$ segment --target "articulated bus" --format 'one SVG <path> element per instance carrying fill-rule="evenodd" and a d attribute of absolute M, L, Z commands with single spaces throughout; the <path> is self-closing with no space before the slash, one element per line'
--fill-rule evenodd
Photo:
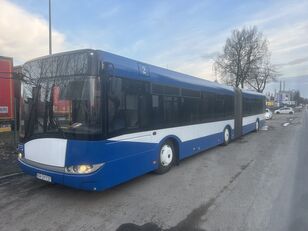
<path fill-rule="evenodd" d="M 46 181 L 86 190 L 97 191 L 106 189 L 152 171 L 162 174 L 183 159 L 218 145 L 226 145 L 232 140 L 252 131 L 258 131 L 264 122 L 265 98 L 261 93 L 245 91 L 176 72 L 102 51 L 86 49 L 50 55 L 29 61 L 23 65 L 24 78 L 21 97 L 20 124 L 20 141 L 18 159 L 22 170 L 26 173 Z"/>

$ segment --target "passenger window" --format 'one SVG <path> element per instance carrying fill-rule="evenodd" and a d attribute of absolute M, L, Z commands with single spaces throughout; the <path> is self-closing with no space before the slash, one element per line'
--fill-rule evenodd
<path fill-rule="evenodd" d="M 138 120 L 138 96 L 136 95 L 126 95 L 126 115 L 127 129 L 136 128 L 140 127 L 138 125 L 139 118 Z"/>
<path fill-rule="evenodd" d="M 200 113 L 199 114 L 200 108 L 200 99 L 198 98 L 191 98 L 183 97 L 182 100 L 182 116 L 183 116 L 182 120 L 190 124 L 196 123 L 200 121 L 200 117 L 199 119 Z"/>
<path fill-rule="evenodd" d="M 133 130 L 142 130 L 146 128 L 150 125 L 150 114 L 151 110 L 150 97 L 148 92 L 146 83 L 139 81 L 132 80 L 113 77 L 109 79 L 108 104 L 108 133 L 120 133 L 122 134 L 131 132 Z"/>
<path fill-rule="evenodd" d="M 110 80 L 108 96 L 108 131 L 111 132 L 115 132 L 125 128 L 126 126 L 125 117 L 125 113 L 124 108 L 125 110 L 124 94 L 122 90 L 122 80 L 119 78 L 112 78 Z"/>
<path fill-rule="evenodd" d="M 178 97 L 164 96 L 164 122 L 167 124 L 175 124 L 179 122 L 179 99 Z"/>
<path fill-rule="evenodd" d="M 163 96 L 153 95 L 152 96 L 152 112 L 151 116 L 153 125 L 154 128 L 158 128 L 161 127 L 164 119 L 163 106 Z"/>
<path fill-rule="evenodd" d="M 139 102 L 140 114 L 139 112 L 140 118 L 140 127 L 144 129 L 149 127 L 152 125 L 151 122 L 151 116 L 152 118 L 151 111 L 151 99 L 150 95 L 146 94 L 142 95 L 139 95 Z"/>

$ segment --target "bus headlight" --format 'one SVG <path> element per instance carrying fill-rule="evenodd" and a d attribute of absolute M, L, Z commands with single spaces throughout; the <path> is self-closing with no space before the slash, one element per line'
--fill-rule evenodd
<path fill-rule="evenodd" d="M 102 164 L 85 165 L 77 165 L 66 167 L 65 170 L 66 173 L 75 174 L 86 174 L 94 172 L 99 169 L 99 168 L 103 166 L 104 163 L 100 163 Z"/>
<path fill-rule="evenodd" d="M 17 156 L 19 160 L 20 159 L 23 158 L 23 154 L 19 152 Z"/>

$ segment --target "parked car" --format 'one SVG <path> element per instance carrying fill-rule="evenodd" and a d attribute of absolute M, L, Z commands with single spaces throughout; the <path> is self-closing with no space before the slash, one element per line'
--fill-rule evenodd
<path fill-rule="evenodd" d="M 290 107 L 284 107 L 279 109 L 278 109 L 273 112 L 276 114 L 294 114 L 294 110 Z"/>
<path fill-rule="evenodd" d="M 297 106 L 294 108 L 294 111 L 299 112 L 301 112 L 303 108 L 303 106 L 301 105 Z"/>
<path fill-rule="evenodd" d="M 272 119 L 273 115 L 272 111 L 270 109 L 266 108 L 265 117 L 266 120 Z"/>

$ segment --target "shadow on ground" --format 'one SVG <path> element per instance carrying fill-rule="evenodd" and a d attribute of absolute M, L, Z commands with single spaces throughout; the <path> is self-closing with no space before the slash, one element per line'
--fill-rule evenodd
<path fill-rule="evenodd" d="M 168 229 L 164 229 L 158 226 L 157 224 L 150 222 L 140 226 L 135 224 L 131 223 L 122 224 L 116 231 L 189 231 L 207 231 L 204 229 L 199 228 L 201 223 L 206 222 L 206 215 L 210 207 L 212 207 L 217 199 L 221 196 L 238 177 L 255 161 L 250 159 L 246 164 L 242 165 L 237 173 L 231 177 L 228 184 L 227 184 L 217 193 L 215 197 L 211 198 L 206 204 L 203 204 L 199 207 L 193 210 L 186 218 L 181 221 L 175 226 Z"/>
<path fill-rule="evenodd" d="M 206 231 L 203 229 L 198 228 L 198 227 L 200 223 L 203 219 L 202 219 L 206 214 L 209 208 L 214 204 L 215 200 L 215 198 L 213 198 L 210 200 L 205 204 L 193 210 L 185 219 L 180 222 L 175 226 L 168 229 L 163 229 L 161 228 L 157 225 L 153 223 L 147 223 L 143 225 L 139 226 L 131 223 L 123 224 L 116 230 L 118 231 L 188 231 L 186 230 L 195 231 Z"/>

